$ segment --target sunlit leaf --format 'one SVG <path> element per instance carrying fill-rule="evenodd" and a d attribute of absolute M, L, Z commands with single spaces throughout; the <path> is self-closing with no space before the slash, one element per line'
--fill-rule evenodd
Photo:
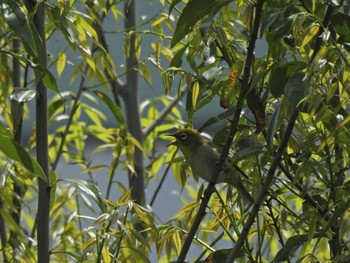
<path fill-rule="evenodd" d="M 56 68 L 58 76 L 60 77 L 65 67 L 66 63 L 66 55 L 65 51 L 63 51 L 59 53 L 57 57 L 57 61 Z"/>
<path fill-rule="evenodd" d="M 62 181 L 66 181 L 74 184 L 81 190 L 90 196 L 96 203 L 100 208 L 102 212 L 105 212 L 106 207 L 104 202 L 100 191 L 98 187 L 94 184 L 89 183 L 83 180 L 77 179 L 65 179 Z"/>
<path fill-rule="evenodd" d="M 306 30 L 300 46 L 300 48 L 304 48 L 317 34 L 319 30 L 319 25 L 315 23 L 314 23 L 310 25 Z"/>
<path fill-rule="evenodd" d="M 278 106 L 270 120 L 267 132 L 267 144 L 269 149 L 272 150 L 273 148 L 273 142 L 276 131 L 279 118 L 281 108 L 282 107 Z"/>
<path fill-rule="evenodd" d="M 193 109 L 196 109 L 200 90 L 199 84 L 197 81 L 193 83 L 192 90 L 192 105 Z"/>
<path fill-rule="evenodd" d="M 18 102 L 27 102 L 35 98 L 36 94 L 36 91 L 31 89 L 23 88 L 15 88 L 15 89 L 11 95 L 10 94 L 10 98 L 11 100 L 15 100 Z"/>
<path fill-rule="evenodd" d="M 111 257 L 109 252 L 109 248 L 107 246 L 103 246 L 102 251 L 102 258 L 104 263 L 110 263 L 111 261 Z"/>
<path fill-rule="evenodd" d="M 152 76 L 148 66 L 144 63 L 139 63 L 139 71 L 142 76 L 146 81 L 146 83 L 150 86 L 152 86 Z"/>
<path fill-rule="evenodd" d="M 209 80 L 213 80 L 219 77 L 222 72 L 222 67 L 213 67 L 211 68 L 210 68 L 202 73 L 202 75 L 205 79 Z"/>

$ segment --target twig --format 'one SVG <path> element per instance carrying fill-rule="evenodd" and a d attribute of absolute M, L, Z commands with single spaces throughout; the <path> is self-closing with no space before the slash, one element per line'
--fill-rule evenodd
<path fill-rule="evenodd" d="M 208 204 L 212 194 L 215 190 L 215 184 L 225 161 L 227 157 L 232 143 L 235 135 L 238 129 L 238 124 L 240 117 L 244 100 L 247 93 L 249 87 L 250 73 L 250 69 L 253 61 L 254 55 L 255 44 L 257 37 L 260 23 L 261 13 L 262 7 L 264 0 L 259 0 L 256 5 L 256 12 L 252 31 L 250 40 L 248 44 L 246 61 L 244 67 L 242 83 L 239 96 L 237 102 L 236 109 L 233 118 L 231 122 L 230 129 L 227 139 L 219 160 L 216 166 L 216 172 L 213 176 L 211 181 L 204 192 L 202 201 L 190 230 L 181 250 L 177 263 L 184 262 L 189 249 L 191 245 L 193 239 L 205 214 L 205 210 Z"/>
<path fill-rule="evenodd" d="M 236 244 L 232 250 L 226 262 L 229 263 L 233 262 L 236 258 L 241 248 L 249 233 L 249 231 L 259 211 L 261 205 L 264 199 L 268 192 L 268 190 L 275 177 L 275 172 L 279 164 L 282 155 L 292 133 L 293 128 L 299 113 L 298 109 L 294 109 L 290 119 L 283 138 L 281 143 L 278 148 L 275 156 L 269 170 L 262 188 L 252 208 L 249 218 L 245 224 L 240 236 L 239 237 Z"/>
<path fill-rule="evenodd" d="M 188 87 L 183 87 L 185 88 L 182 88 L 179 95 L 171 101 L 169 105 L 162 110 L 157 119 L 155 119 L 153 123 L 146 128 L 144 129 L 143 134 L 144 138 L 145 138 L 160 124 L 169 113 L 172 109 L 175 105 L 176 106 L 183 96 L 184 95 L 187 88 Z"/>
<path fill-rule="evenodd" d="M 151 200 L 150 205 L 152 207 L 159 192 L 164 182 L 169 170 L 170 170 L 171 164 L 172 163 L 169 163 L 166 168 L 158 185 L 153 195 Z M 177 150 L 176 150 L 173 155 L 171 159 L 172 160 L 173 160 L 177 152 Z"/>
<path fill-rule="evenodd" d="M 78 91 L 75 97 L 74 98 L 74 102 L 67 122 L 66 125 L 65 131 L 63 132 L 61 140 L 58 151 L 57 152 L 56 158 L 53 163 L 51 168 L 53 171 L 56 170 L 58 164 L 61 156 L 63 152 L 63 148 L 65 144 L 66 138 L 69 132 L 73 119 L 75 113 L 79 106 L 79 101 L 81 96 L 84 89 L 84 85 L 85 77 L 84 77 L 88 69 L 88 68 L 87 64 L 83 72 L 83 76 L 81 78 Z"/>
<path fill-rule="evenodd" d="M 209 246 L 212 247 L 218 242 L 221 240 L 224 235 L 225 232 L 222 232 L 222 233 L 218 235 L 216 239 L 215 238 Z M 194 262 L 200 262 L 201 259 L 205 254 L 207 250 L 204 250 L 197 258 Z"/>

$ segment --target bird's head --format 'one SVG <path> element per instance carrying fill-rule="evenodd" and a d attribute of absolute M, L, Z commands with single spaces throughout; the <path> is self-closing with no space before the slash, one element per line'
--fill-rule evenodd
<path fill-rule="evenodd" d="M 190 128 L 183 128 L 170 135 L 170 136 L 175 137 L 176 140 L 169 144 L 169 145 L 173 145 L 178 147 L 182 152 L 185 156 L 185 157 L 192 152 L 198 147 L 205 142 L 205 139 L 196 131 Z"/>

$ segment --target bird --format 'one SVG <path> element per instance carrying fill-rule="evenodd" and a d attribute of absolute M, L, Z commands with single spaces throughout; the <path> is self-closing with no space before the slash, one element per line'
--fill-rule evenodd
<path fill-rule="evenodd" d="M 189 128 L 184 128 L 177 130 L 174 134 L 168 134 L 176 139 L 168 145 L 174 145 L 181 151 L 185 159 L 191 168 L 192 172 L 194 175 L 203 179 L 208 182 L 210 182 L 214 173 L 215 173 L 217 168 L 216 166 L 220 157 L 220 152 L 215 145 L 204 138 L 200 133 L 193 129 Z M 223 168 L 218 177 L 216 183 L 226 183 L 235 187 L 243 198 L 251 204 L 253 204 L 254 200 L 243 184 L 238 170 L 226 160 L 223 166 Z"/>

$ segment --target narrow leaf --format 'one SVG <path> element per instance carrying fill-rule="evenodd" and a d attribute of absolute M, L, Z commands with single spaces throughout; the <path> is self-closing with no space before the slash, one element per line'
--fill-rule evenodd
<path fill-rule="evenodd" d="M 74 184 L 81 190 L 90 196 L 96 203 L 100 208 L 102 212 L 105 212 L 105 204 L 102 197 L 101 193 L 99 189 L 95 184 L 87 183 L 86 181 L 77 179 L 65 179 L 64 181 L 70 182 Z"/>
<path fill-rule="evenodd" d="M 3 13 L 7 23 L 12 30 L 26 43 L 25 47 L 26 47 L 28 53 L 35 57 L 38 55 L 35 40 L 33 36 L 36 32 L 32 31 L 30 26 L 26 15 L 24 11 L 21 7 L 16 1 L 12 0 L 4 0 L 2 5 L 0 7 L 2 13 Z"/>
<path fill-rule="evenodd" d="M 171 12 L 174 8 L 181 0 L 172 0 L 172 1 L 169 8 L 169 16 Z"/>
<path fill-rule="evenodd" d="M 196 109 L 199 93 L 199 84 L 197 81 L 193 83 L 192 92 L 192 103 L 193 109 Z"/>
<path fill-rule="evenodd" d="M 230 108 L 216 116 L 210 118 L 197 130 L 200 132 L 201 132 L 213 126 L 217 127 L 218 126 L 225 126 L 227 123 L 229 118 L 232 117 L 235 111 L 235 107 L 232 107 Z"/>
<path fill-rule="evenodd" d="M 273 262 L 276 263 L 280 262 L 284 262 L 288 260 L 290 256 L 292 256 L 294 251 L 300 246 L 304 244 L 303 243 L 307 242 L 309 238 L 308 235 L 309 234 L 303 234 L 301 235 L 297 235 L 290 237 L 282 248 L 277 254 L 274 259 Z M 313 238 L 317 238 L 321 236 L 321 235 L 316 233 L 313 237 Z"/>
<path fill-rule="evenodd" d="M 100 98 L 103 103 L 108 107 L 113 114 L 119 125 L 121 130 L 121 132 L 125 137 L 126 133 L 126 126 L 125 121 L 121 108 L 112 101 L 105 93 L 97 91 L 92 92 L 99 98 Z"/>
<path fill-rule="evenodd" d="M 189 33 L 197 22 L 201 19 L 208 15 L 214 15 L 224 6 L 228 4 L 228 1 L 222 0 L 192 0 L 187 4 L 183 10 L 182 14 L 181 14 L 177 23 L 173 37 L 171 43 L 171 47 L 174 47 L 183 37 Z M 173 7 L 176 3 L 175 4 L 170 7 Z"/>
<path fill-rule="evenodd" d="M 66 56 L 65 51 L 63 51 L 58 54 L 56 68 L 58 76 L 60 77 L 65 67 L 66 63 Z"/>
<path fill-rule="evenodd" d="M 279 117 L 281 108 L 282 107 L 278 106 L 273 115 L 269 123 L 268 129 L 267 132 L 267 145 L 270 150 L 272 150 L 273 143 L 274 137 L 277 127 Z"/>
<path fill-rule="evenodd" d="M 304 81 L 305 74 L 304 73 L 299 71 L 290 77 L 286 84 L 284 89 L 284 93 L 287 98 L 289 102 L 293 107 L 297 107 L 299 103 L 306 95 L 308 90 L 305 82 Z"/>
<path fill-rule="evenodd" d="M 302 69 L 306 68 L 307 64 L 304 62 L 297 61 L 293 61 L 279 66 L 273 69 L 270 77 L 268 86 L 273 96 L 276 98 L 282 95 L 284 90 L 284 86 L 285 86 L 289 78 L 290 77 L 298 71 L 302 70 Z"/>
<path fill-rule="evenodd" d="M 33 68 L 42 75 L 42 80 L 46 87 L 50 89 L 52 91 L 57 94 L 59 94 L 59 92 L 57 84 L 56 79 L 50 71 L 45 67 L 38 65 Z"/>
<path fill-rule="evenodd" d="M 184 45 L 183 47 L 179 49 L 173 57 L 170 63 L 169 67 L 181 67 L 182 63 L 182 57 L 188 47 L 188 45 Z"/>
<path fill-rule="evenodd" d="M 22 147 L 9 137 L 0 134 L 0 151 L 1 151 L 9 158 L 22 164 L 31 173 L 45 181 L 47 180 L 44 172 L 41 167 L 34 158 L 32 158 L 28 152 Z"/>

